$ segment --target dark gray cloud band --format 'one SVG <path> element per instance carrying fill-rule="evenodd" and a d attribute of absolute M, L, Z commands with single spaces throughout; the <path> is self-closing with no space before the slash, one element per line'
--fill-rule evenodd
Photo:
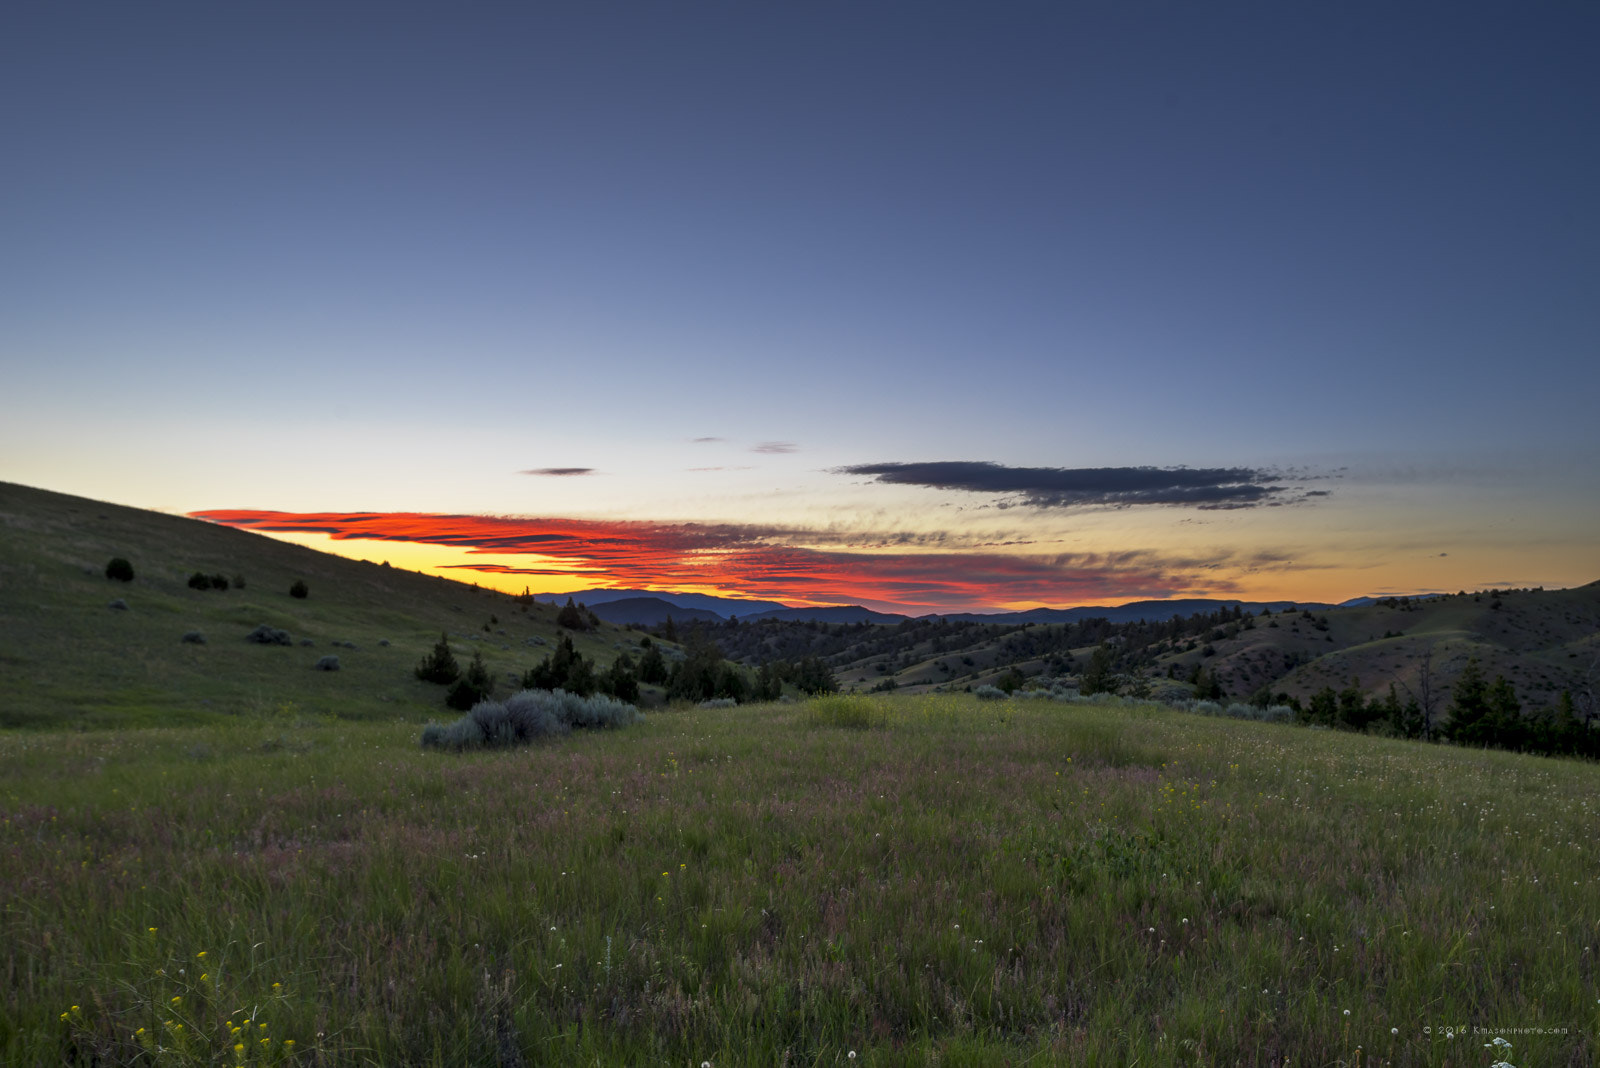
<path fill-rule="evenodd" d="M 557 477 L 585 476 L 594 474 L 596 469 L 588 467 L 549 467 L 545 468 L 522 470 L 521 474 L 536 476 Z"/>
<path fill-rule="evenodd" d="M 880 483 L 919 486 L 1010 497 L 1014 503 L 1044 508 L 1099 506 L 1168 505 L 1213 509 L 1246 508 L 1287 502 L 1292 488 L 1275 483 L 1269 472 L 1247 468 L 1201 469 L 1196 468 L 1118 467 L 1069 469 L 1065 468 L 1013 467 L 985 461 L 944 461 L 940 462 L 859 464 L 831 469 L 836 473 L 869 477 Z"/>

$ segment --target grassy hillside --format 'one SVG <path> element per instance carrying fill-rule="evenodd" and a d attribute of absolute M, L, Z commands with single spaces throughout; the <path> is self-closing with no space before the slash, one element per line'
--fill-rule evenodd
<path fill-rule="evenodd" d="M 1246 693 L 1263 683 L 1301 698 L 1327 685 L 1339 689 L 1355 678 L 1368 692 L 1380 692 L 1392 682 L 1416 688 L 1421 663 L 1431 655 L 1435 671 L 1449 680 L 1475 656 L 1489 676 L 1503 675 L 1514 683 L 1526 703 L 1539 708 L 1554 704 L 1563 689 L 1579 690 L 1598 682 L 1593 669 L 1600 652 L 1600 582 L 1573 589 L 1470 593 L 1411 603 L 1411 607 L 1376 605 L 1315 612 L 1315 622 L 1295 612 L 1270 618 L 1267 622 L 1213 642 L 1215 656 L 1210 666 L 1238 692 Z"/>
<path fill-rule="evenodd" d="M 350 718 L 442 716 L 443 689 L 413 679 L 412 669 L 446 631 L 463 664 L 479 649 L 502 687 L 541 658 L 557 635 L 552 605 L 525 607 L 503 594 L 381 565 L 354 561 L 199 521 L 0 483 L 0 726 L 96 726 L 200 723 L 243 714 L 321 714 Z M 608 625 L 575 638 L 579 650 L 606 666 L 630 635 Z M 296 643 L 288 647 L 253 645 L 244 636 L 262 623 L 288 631 Z M 130 560 L 136 576 L 130 584 L 106 579 L 105 567 L 113 556 Z M 230 578 L 227 591 L 190 589 L 187 581 L 196 571 Z M 315 671 L 318 658 L 337 655 L 340 671 Z M 310 588 L 304 601 L 288 595 L 297 580 Z M 203 646 L 180 640 L 192 630 L 206 636 Z M 125 611 L 108 607 L 117 598 L 127 603 Z"/>
<path fill-rule="evenodd" d="M 1446 688 L 1470 659 L 1476 657 L 1489 677 L 1505 675 L 1530 710 L 1554 706 L 1563 690 L 1591 695 L 1600 690 L 1600 582 L 1573 589 L 1481 592 L 1418 601 L 1294 612 L 1186 627 L 1178 636 L 1163 635 L 1160 624 L 1045 624 L 1011 625 L 921 620 L 890 626 L 831 627 L 767 622 L 711 628 L 710 636 L 750 664 L 778 650 L 789 657 L 811 654 L 826 656 L 844 686 L 865 689 L 891 682 L 910 693 L 990 684 L 1014 666 L 1028 676 L 1071 676 L 1082 672 L 1098 642 L 1108 641 L 1116 654 L 1116 670 L 1128 677 L 1138 672 L 1155 681 L 1187 680 L 1198 667 L 1215 676 L 1228 696 L 1242 700 L 1261 688 L 1303 699 L 1326 686 L 1343 690 L 1354 679 L 1367 694 L 1382 695 L 1391 684 L 1416 690 L 1422 663 L 1430 662 L 1435 688 Z"/>
<path fill-rule="evenodd" d="M 867 1065 L 1488 1065 L 1491 1038 L 1509 1039 L 1515 1065 L 1590 1065 L 1600 1054 L 1599 768 L 1589 764 L 1187 716 L 1154 707 L 1113 709 L 944 695 L 660 712 L 636 726 L 520 750 L 457 755 L 419 749 L 414 725 L 316 721 L 291 729 L 248 718 L 184 729 L 0 735 L 0 1064 L 604 1065 Z"/>

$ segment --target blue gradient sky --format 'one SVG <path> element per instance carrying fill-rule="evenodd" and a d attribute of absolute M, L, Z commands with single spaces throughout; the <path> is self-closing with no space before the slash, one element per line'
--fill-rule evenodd
<path fill-rule="evenodd" d="M 1208 587 L 1305 597 L 1502 583 L 1568 585 L 1600 578 L 1600 439 L 1591 414 L 1600 391 L 1600 197 L 1598 9 L 1592 5 L 850 4 L 508 5 L 15 3 L 0 13 L 0 363 L 4 378 L 0 478 L 155 508 L 486 513 L 961 534 L 970 543 L 1010 533 L 1053 548 L 1276 553 L 1301 564 Z M 998 508 L 992 498 L 875 485 L 830 472 L 844 464 L 978 459 L 1022 467 L 1241 466 L 1317 476 L 1331 496 L 1269 513 Z M 525 476 L 548 467 L 593 467 L 588 477 Z"/>

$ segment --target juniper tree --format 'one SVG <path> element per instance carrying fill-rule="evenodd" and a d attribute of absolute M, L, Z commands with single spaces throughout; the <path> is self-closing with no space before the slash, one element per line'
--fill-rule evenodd
<path fill-rule="evenodd" d="M 470 710 L 477 702 L 486 698 L 491 694 L 494 684 L 482 659 L 481 651 L 475 651 L 473 659 L 466 672 L 456 683 L 447 695 L 446 702 L 449 707 L 462 711 Z"/>
<path fill-rule="evenodd" d="M 441 634 L 441 638 L 431 653 L 420 662 L 415 670 L 415 674 L 418 680 L 440 684 L 448 684 L 456 681 L 460 674 L 459 666 L 450 649 L 447 634 Z"/>

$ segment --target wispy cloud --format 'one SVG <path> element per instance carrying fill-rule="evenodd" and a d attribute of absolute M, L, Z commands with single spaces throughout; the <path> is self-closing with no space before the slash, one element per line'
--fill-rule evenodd
<path fill-rule="evenodd" d="M 851 465 L 832 469 L 834 473 L 870 477 L 877 483 L 920 486 L 1010 497 L 1010 502 L 1041 508 L 1088 506 L 1176 505 L 1208 509 L 1252 507 L 1281 501 L 1290 496 L 1290 487 L 1277 484 L 1268 472 L 1247 468 L 1210 469 L 1139 467 L 1076 468 L 1013 467 L 985 461 L 943 461 L 914 463 L 878 463 Z"/>
<path fill-rule="evenodd" d="M 799 451 L 799 446 L 795 443 L 784 441 L 767 441 L 758 443 L 751 447 L 750 451 L 765 454 L 785 454 Z"/>
<path fill-rule="evenodd" d="M 587 476 L 596 473 L 596 469 L 588 467 L 546 467 L 548 468 L 529 469 L 518 472 L 525 475 L 555 477 Z"/>
<path fill-rule="evenodd" d="M 689 439 L 690 443 L 700 444 L 713 443 L 719 443 L 725 441 L 725 438 L 716 436 L 702 436 Z"/>
<path fill-rule="evenodd" d="M 471 554 L 530 556 L 528 563 L 468 562 L 457 566 L 484 572 L 551 576 L 581 574 L 593 583 L 632 588 L 714 588 L 747 596 L 814 603 L 859 602 L 942 610 L 1023 603 L 1073 604 L 1230 591 L 1232 568 L 1250 563 L 1226 555 L 1181 557 L 1145 551 L 1106 553 L 1001 553 L 988 548 L 953 549 L 941 532 L 911 536 L 793 529 L 746 524 L 687 524 L 405 513 L 293 513 L 235 510 L 192 513 L 198 518 L 257 531 L 323 533 L 337 540 L 366 539 L 452 546 Z"/>

